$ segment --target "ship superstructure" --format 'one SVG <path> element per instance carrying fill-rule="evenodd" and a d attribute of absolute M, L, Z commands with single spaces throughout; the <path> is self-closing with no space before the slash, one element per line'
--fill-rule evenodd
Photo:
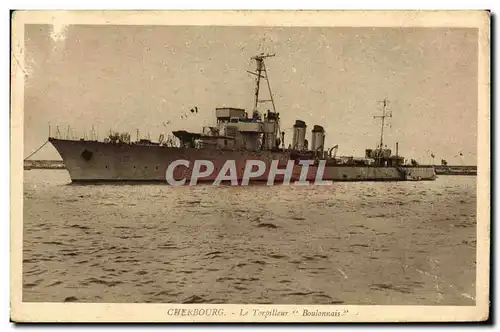
<path fill-rule="evenodd" d="M 276 111 L 272 95 L 271 88 L 264 61 L 265 58 L 274 56 L 274 54 L 262 54 L 252 58 L 256 63 L 256 72 L 247 72 L 256 76 L 256 82 L 254 106 L 250 114 L 244 109 L 229 107 L 216 108 L 215 112 L 216 120 L 216 124 L 212 126 L 205 126 L 202 133 L 191 133 L 182 130 L 172 132 L 180 141 L 180 146 L 184 148 L 196 148 L 231 149 L 235 150 L 256 151 L 267 150 L 271 151 L 279 149 L 280 143 L 284 140 L 280 136 L 280 122 L 279 115 Z M 265 100 L 260 97 L 261 87 L 262 81 L 265 81 L 270 95 L 270 99 Z M 261 104 L 270 103 L 270 109 L 264 112 L 259 111 Z"/>

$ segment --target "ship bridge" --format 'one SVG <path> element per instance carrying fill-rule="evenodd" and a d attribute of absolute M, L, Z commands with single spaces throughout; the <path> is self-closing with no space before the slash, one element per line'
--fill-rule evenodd
<path fill-rule="evenodd" d="M 269 81 L 264 63 L 264 59 L 275 55 L 266 55 L 262 54 L 251 58 L 257 62 L 257 72 L 248 72 L 256 76 L 255 103 L 250 115 L 245 109 L 233 107 L 220 107 L 215 109 L 216 122 L 216 126 L 205 126 L 203 129 L 203 134 L 197 134 L 180 131 L 174 132 L 174 135 L 180 139 L 182 147 L 197 146 L 208 148 L 214 148 L 255 151 L 264 150 L 273 150 L 278 149 L 280 144 L 284 141 L 284 132 L 278 137 L 280 133 L 279 126 L 279 115 L 276 111 L 272 95 Z M 270 99 L 266 100 L 259 98 L 260 83 L 262 78 L 265 80 L 269 91 Z M 271 102 L 272 108 L 265 112 L 260 108 L 262 103 Z"/>
<path fill-rule="evenodd" d="M 232 142 L 224 140 L 222 146 L 218 146 L 236 149 L 243 149 L 255 151 L 260 150 L 263 146 L 268 149 L 272 149 L 277 142 L 263 142 L 262 137 L 268 137 L 273 135 L 277 129 L 276 114 L 269 111 L 265 114 L 263 120 L 259 112 L 254 111 L 251 118 L 248 114 L 245 109 L 229 107 L 216 108 L 217 128 L 212 128 L 209 135 L 213 135 L 216 133 L 223 136 L 233 138 Z"/>
<path fill-rule="evenodd" d="M 247 119 L 247 114 L 245 110 L 244 109 L 227 107 L 222 107 L 224 108 L 216 108 L 216 115 L 217 123 L 226 122 L 232 122 L 236 120 L 243 119 L 241 120 Z"/>

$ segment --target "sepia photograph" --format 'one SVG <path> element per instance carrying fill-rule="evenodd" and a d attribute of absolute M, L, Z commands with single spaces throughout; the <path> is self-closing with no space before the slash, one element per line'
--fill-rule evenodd
<path fill-rule="evenodd" d="M 490 13 L 486 11 L 373 12 L 293 11 L 166 11 L 160 12 L 78 11 L 19 11 L 12 14 L 11 75 L 11 320 L 18 322 L 302 322 L 481 321 L 489 318 L 490 196 Z"/>

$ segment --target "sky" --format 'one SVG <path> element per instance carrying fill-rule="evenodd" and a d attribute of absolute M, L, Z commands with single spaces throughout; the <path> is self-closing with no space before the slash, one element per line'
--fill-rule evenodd
<path fill-rule="evenodd" d="M 254 98 L 254 77 L 246 72 L 256 67 L 249 58 L 262 52 L 276 53 L 275 57 L 265 60 L 287 147 L 291 141 L 293 124 L 297 118 L 305 121 L 308 126 L 306 138 L 310 139 L 310 131 L 316 123 L 325 127 L 327 147 L 339 144 L 338 155 L 363 156 L 365 148 L 375 148 L 380 138 L 380 121 L 372 117 L 381 113 L 381 100 L 387 98 L 392 116 L 385 127 L 384 143 L 394 150 L 399 141 L 399 154 L 426 164 L 433 162 L 430 155 L 435 155 L 435 162 L 445 159 L 451 164 L 475 165 L 477 156 L 478 54 L 477 30 L 470 28 L 441 28 L 237 27 L 195 26 L 25 25 L 25 32 L 24 153 L 25 158 L 47 140 L 49 124 L 53 135 L 57 127 L 64 138 L 70 126 L 71 135 L 79 137 L 89 136 L 93 125 L 101 140 L 111 131 L 129 132 L 134 139 L 138 128 L 141 136 L 157 140 L 160 135 L 183 129 L 199 132 L 203 126 L 215 123 L 215 107 L 239 107 L 251 112 Z M 31 159 L 61 159 L 56 150 L 48 144 Z M 200 112 L 193 114 L 188 110 L 196 106 Z"/>

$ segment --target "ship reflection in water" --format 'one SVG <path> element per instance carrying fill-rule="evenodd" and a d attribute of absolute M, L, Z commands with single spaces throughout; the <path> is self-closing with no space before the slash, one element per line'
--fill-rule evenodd
<path fill-rule="evenodd" d="M 69 178 L 67 171 L 51 170 L 24 171 L 23 302 L 84 302 L 233 303 L 314 304 L 473 305 L 476 292 L 476 177 L 448 176 L 425 182 L 340 182 L 330 186 L 259 186 L 239 187 L 202 185 L 173 188 L 162 185 L 136 186 L 68 186 Z"/>

